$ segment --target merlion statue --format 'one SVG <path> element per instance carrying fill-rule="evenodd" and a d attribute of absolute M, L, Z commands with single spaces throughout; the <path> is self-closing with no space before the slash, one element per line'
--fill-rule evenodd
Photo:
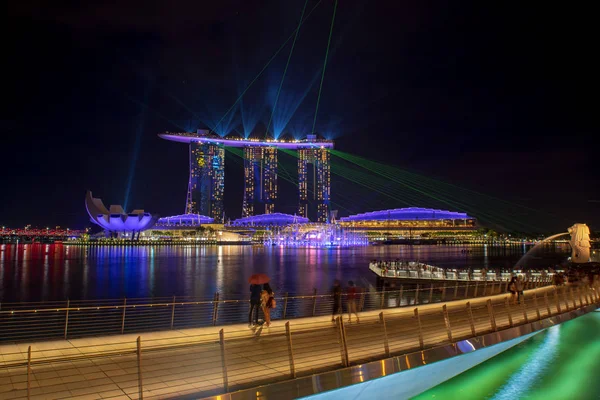
<path fill-rule="evenodd" d="M 572 227 L 568 228 L 568 232 L 571 236 L 570 244 L 572 248 L 572 252 L 571 261 L 574 263 L 585 263 L 589 262 L 590 258 L 590 238 L 589 236 L 590 232 L 588 226 L 584 224 L 576 223 Z"/>

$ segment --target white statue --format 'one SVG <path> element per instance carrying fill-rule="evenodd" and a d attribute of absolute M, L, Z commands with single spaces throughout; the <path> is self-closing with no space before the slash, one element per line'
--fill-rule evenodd
<path fill-rule="evenodd" d="M 589 236 L 590 232 L 588 226 L 584 224 L 576 223 L 572 227 L 568 228 L 568 231 L 571 236 L 570 244 L 572 248 L 572 252 L 571 261 L 574 263 L 586 263 L 590 261 L 590 238 Z"/>

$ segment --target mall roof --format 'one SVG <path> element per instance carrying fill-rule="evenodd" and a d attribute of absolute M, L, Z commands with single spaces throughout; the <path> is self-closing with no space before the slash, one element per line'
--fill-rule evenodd
<path fill-rule="evenodd" d="M 308 218 L 306 218 L 299 216 L 280 213 L 273 213 L 269 214 L 265 214 L 240 218 L 235 220 L 230 223 L 231 226 L 283 226 L 297 223 L 301 224 L 309 222 Z"/>
<path fill-rule="evenodd" d="M 198 214 L 183 214 L 181 215 L 171 216 L 167 217 L 159 218 L 157 222 L 158 225 L 187 225 L 194 226 L 204 224 L 210 224 L 214 223 L 214 218 Z"/>
<path fill-rule="evenodd" d="M 465 213 L 444 210 L 414 207 L 413 207 L 404 208 L 376 211 L 353 215 L 346 217 L 341 217 L 340 222 L 364 221 L 387 220 L 432 220 L 455 219 L 474 219 Z"/>

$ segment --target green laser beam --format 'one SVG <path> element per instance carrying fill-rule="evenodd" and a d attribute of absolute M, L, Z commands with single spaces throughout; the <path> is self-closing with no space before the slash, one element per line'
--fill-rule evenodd
<path fill-rule="evenodd" d="M 317 100 L 316 108 L 313 123 L 312 133 L 314 134 L 315 132 L 316 123 L 318 112 L 324 79 L 327 63 L 332 35 L 337 8 L 338 0 L 335 0 L 334 8 L 327 46 L 322 73 Z"/>

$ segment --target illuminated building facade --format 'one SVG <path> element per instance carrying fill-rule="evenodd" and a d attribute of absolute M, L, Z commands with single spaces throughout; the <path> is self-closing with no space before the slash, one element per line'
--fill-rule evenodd
<path fill-rule="evenodd" d="M 218 144 L 201 142 L 190 142 L 190 171 L 186 207 L 186 214 L 200 214 L 208 216 L 212 218 L 216 221 L 221 222 L 223 217 L 224 171 L 224 148 Z"/>
<path fill-rule="evenodd" d="M 311 163 L 313 167 L 312 173 L 313 177 L 313 197 L 317 205 L 317 222 L 328 223 L 330 206 L 330 154 L 327 148 L 316 147 L 298 148 L 298 192 L 299 198 L 298 215 L 308 217 L 309 166 Z"/>
<path fill-rule="evenodd" d="M 254 216 L 255 204 L 264 204 L 264 214 L 270 214 L 274 212 L 274 208 L 277 197 L 277 147 L 249 147 L 244 147 L 243 153 L 244 159 L 244 196 L 242 210 L 242 217 Z"/>
<path fill-rule="evenodd" d="M 275 210 L 275 203 L 278 197 L 277 177 L 278 173 L 278 149 L 296 150 L 298 154 L 298 187 L 299 201 L 298 214 L 302 217 L 308 218 L 309 192 L 309 183 L 317 211 L 317 222 L 328 222 L 330 203 L 330 156 L 329 149 L 333 148 L 333 141 L 317 139 L 316 135 L 309 135 L 303 140 L 264 140 L 233 138 L 224 138 L 210 133 L 206 130 L 199 130 L 195 133 L 165 133 L 158 136 L 166 140 L 190 144 L 190 177 L 186 207 L 186 214 L 199 214 L 214 218 L 216 223 L 223 221 L 224 163 L 224 146 L 243 148 L 244 166 L 244 188 L 242 208 L 242 217 L 248 217 L 263 212 L 262 206 L 264 205 L 264 214 L 272 214 Z M 312 170 L 308 171 L 311 164 Z"/>

